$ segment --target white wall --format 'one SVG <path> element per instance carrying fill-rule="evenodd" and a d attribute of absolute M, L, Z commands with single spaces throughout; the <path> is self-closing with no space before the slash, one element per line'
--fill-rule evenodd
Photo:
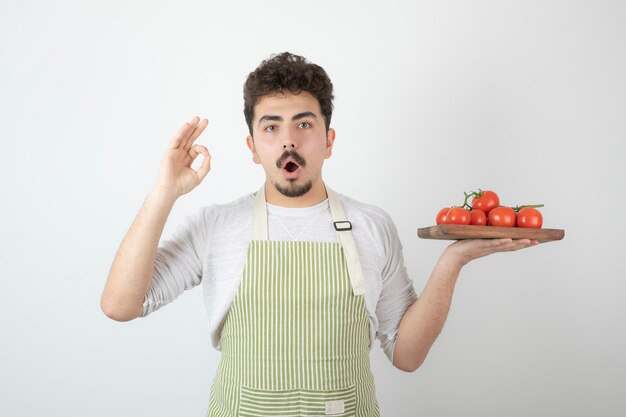
<path fill-rule="evenodd" d="M 264 179 L 261 169 L 252 163 L 246 146 L 241 87 L 247 74 L 272 53 L 289 49 L 325 67 L 336 85 L 335 152 L 325 167 L 325 180 L 337 190 L 389 211 L 401 235 L 407 267 L 420 292 L 446 242 L 418 240 L 415 229 L 433 224 L 439 207 L 461 202 L 463 189 L 495 189 L 507 204 L 544 203 L 545 227 L 566 229 L 565 240 L 475 261 L 463 270 L 448 321 L 424 366 L 410 375 L 392 368 L 377 345 L 371 355 L 384 416 L 625 416 L 624 400 L 618 398 L 626 382 L 625 338 L 624 187 L 626 152 L 626 3 L 622 1 L 413 1 L 102 2 L 31 1 L 0 2 L 0 416 L 201 416 L 206 412 L 209 387 L 220 355 L 210 347 L 200 289 L 192 291 L 148 318 L 122 324 L 107 319 L 99 310 L 99 297 L 117 247 L 149 190 L 166 144 L 182 123 L 197 114 L 211 122 L 198 142 L 210 147 L 214 168 L 202 185 L 177 203 L 164 232 L 169 236 L 180 219 L 205 204 L 223 203 L 256 189 Z"/>

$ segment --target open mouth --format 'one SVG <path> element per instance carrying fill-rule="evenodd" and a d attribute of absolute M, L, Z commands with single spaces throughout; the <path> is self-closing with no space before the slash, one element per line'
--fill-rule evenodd
<path fill-rule="evenodd" d="M 290 161 L 285 165 L 284 169 L 288 172 L 291 173 L 293 172 L 299 168 L 299 165 L 292 161 Z"/>
<path fill-rule="evenodd" d="M 289 152 L 285 151 L 277 161 L 276 165 L 282 172 L 285 177 L 290 180 L 295 179 L 300 175 L 300 171 L 306 166 L 306 162 L 299 154 L 294 151 Z"/>

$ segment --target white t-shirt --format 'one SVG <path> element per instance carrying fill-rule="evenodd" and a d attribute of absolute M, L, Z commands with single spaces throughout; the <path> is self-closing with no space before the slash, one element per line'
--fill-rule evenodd
<path fill-rule="evenodd" d="M 213 346 L 219 350 L 221 325 L 234 299 L 243 275 L 248 245 L 253 238 L 253 217 L 254 195 L 249 194 L 228 204 L 202 207 L 195 214 L 186 217 L 169 239 L 163 241 L 157 251 L 152 282 L 144 300 L 142 317 L 148 315 L 176 298 L 185 291 L 202 283 Z M 388 358 L 392 361 L 396 336 L 402 316 L 417 297 L 404 265 L 401 245 L 395 226 L 386 212 L 374 206 L 361 203 L 341 194 L 337 194 L 343 206 L 346 217 L 352 224 L 352 231 L 362 269 L 365 289 L 365 304 L 370 324 L 370 341 L 377 337 Z M 297 241 L 339 242 L 333 223 L 327 199 L 317 205 L 305 208 L 286 208 L 268 204 L 268 236 L 270 240 Z"/>

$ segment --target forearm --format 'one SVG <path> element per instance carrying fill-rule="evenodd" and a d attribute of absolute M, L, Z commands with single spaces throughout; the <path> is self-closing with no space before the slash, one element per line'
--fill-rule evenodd
<path fill-rule="evenodd" d="M 396 340 L 393 362 L 397 368 L 407 371 L 412 371 L 418 368 L 423 362 L 443 327 L 449 311 L 456 282 L 462 266 L 445 250 L 436 265 L 422 293 L 416 302 L 411 305 L 402 318 Z"/>
<path fill-rule="evenodd" d="M 394 365 L 402 370 L 412 371 L 421 365 L 444 325 L 450 306 L 455 285 L 462 266 L 473 260 L 499 252 L 514 251 L 539 244 L 538 240 L 501 238 L 503 239 L 474 239 L 460 240 L 448 246 L 439 259 L 424 290 L 417 301 L 406 311 L 401 321 L 394 351 Z"/>
<path fill-rule="evenodd" d="M 151 282 L 158 245 L 165 224 L 176 199 L 170 193 L 153 189 L 146 198 L 139 212 L 122 242 L 114 259 L 101 299 L 101 308 L 106 315 L 114 320 L 125 321 L 139 317 L 142 313 L 143 300 Z"/>

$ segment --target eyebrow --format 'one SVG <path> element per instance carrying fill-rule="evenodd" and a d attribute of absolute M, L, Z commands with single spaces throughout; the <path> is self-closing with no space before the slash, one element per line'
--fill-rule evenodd
<path fill-rule="evenodd" d="M 292 117 L 292 121 L 298 120 L 307 117 L 312 117 L 316 119 L 317 119 L 317 117 L 313 112 L 307 111 L 295 115 Z"/>
<path fill-rule="evenodd" d="M 283 117 L 276 115 L 263 115 L 259 120 L 258 125 L 259 125 L 264 121 L 283 121 Z M 313 112 L 308 111 L 300 113 L 299 113 L 295 115 L 290 120 L 294 121 L 307 117 L 312 117 L 316 119 L 317 119 L 317 114 L 316 116 Z"/>

